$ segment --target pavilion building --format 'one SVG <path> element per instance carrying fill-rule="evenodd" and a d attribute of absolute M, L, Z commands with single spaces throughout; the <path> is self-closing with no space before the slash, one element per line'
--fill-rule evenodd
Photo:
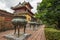
<path fill-rule="evenodd" d="M 11 7 L 14 11 L 15 9 L 14 16 L 25 16 L 28 23 L 29 22 L 32 20 L 33 20 L 34 16 L 33 18 L 34 15 L 31 11 L 32 7 L 33 8 L 30 4 L 31 3 L 25 1 L 22 3 L 20 3 L 14 7 Z"/>

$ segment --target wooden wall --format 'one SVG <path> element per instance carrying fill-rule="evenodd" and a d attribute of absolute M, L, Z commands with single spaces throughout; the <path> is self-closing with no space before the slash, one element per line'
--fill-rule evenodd
<path fill-rule="evenodd" d="M 13 26 L 11 22 L 12 18 L 13 18 L 13 14 L 10 14 L 10 13 L 3 10 L 0 10 L 0 32 L 3 31 L 5 31 L 13 28 Z"/>

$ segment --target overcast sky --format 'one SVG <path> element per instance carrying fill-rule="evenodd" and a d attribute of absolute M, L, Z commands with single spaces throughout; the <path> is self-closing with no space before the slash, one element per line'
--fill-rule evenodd
<path fill-rule="evenodd" d="M 12 13 L 13 11 L 14 10 L 10 9 L 11 7 L 17 5 L 20 1 L 21 3 L 25 1 L 23 0 L 0 0 L 0 9 L 5 10 Z M 37 10 L 36 11 L 37 5 L 37 3 L 39 3 L 43 0 L 24 0 L 31 3 L 30 4 L 32 5 L 33 8 L 32 11 L 34 14 Z"/>

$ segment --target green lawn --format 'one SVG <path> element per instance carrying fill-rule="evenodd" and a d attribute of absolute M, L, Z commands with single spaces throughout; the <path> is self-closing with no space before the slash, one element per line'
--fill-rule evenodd
<path fill-rule="evenodd" d="M 60 30 L 59 30 L 52 28 L 45 28 L 45 32 L 46 38 L 48 40 L 60 40 Z"/>

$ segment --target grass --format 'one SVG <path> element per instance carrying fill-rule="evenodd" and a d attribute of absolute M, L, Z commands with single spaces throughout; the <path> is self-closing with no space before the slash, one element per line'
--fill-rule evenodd
<path fill-rule="evenodd" d="M 52 28 L 45 28 L 45 32 L 46 38 L 48 40 L 60 40 L 60 30 L 59 30 Z"/>

